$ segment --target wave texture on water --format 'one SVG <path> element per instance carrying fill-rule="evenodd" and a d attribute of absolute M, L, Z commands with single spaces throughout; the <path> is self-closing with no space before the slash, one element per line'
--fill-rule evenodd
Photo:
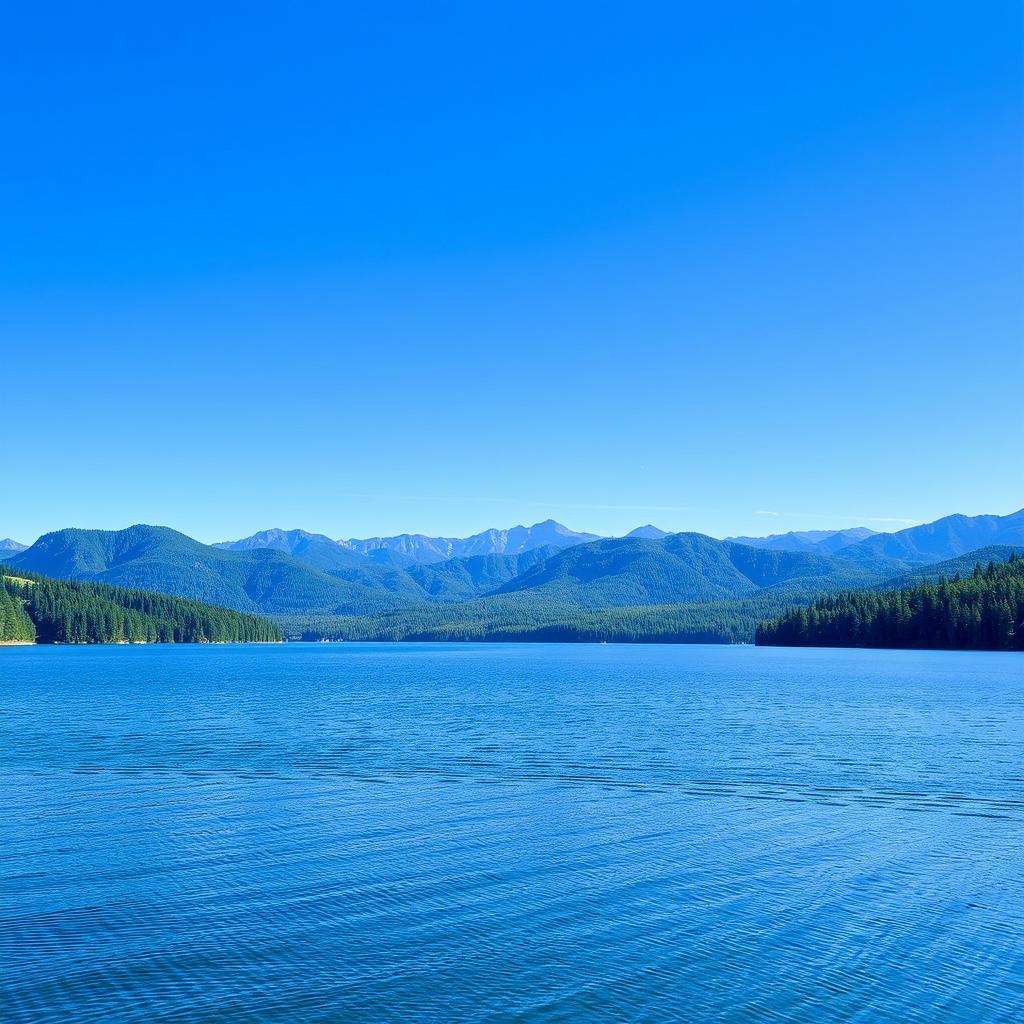
<path fill-rule="evenodd" d="M 406 1021 L 1016 1021 L 1024 1004 L 1024 682 L 1019 655 L 735 648 L 502 645 L 288 645 L 278 648 L 10 648 L 0 652 L 3 862 L 0 866 L 0 1016 L 7 1022 Z"/>

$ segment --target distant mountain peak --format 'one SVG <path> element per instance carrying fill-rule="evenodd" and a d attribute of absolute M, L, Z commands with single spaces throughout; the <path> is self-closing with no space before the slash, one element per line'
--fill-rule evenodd
<path fill-rule="evenodd" d="M 4 553 L 9 554 L 27 550 L 29 545 L 24 544 L 10 538 L 0 539 L 0 553 Z"/>
<path fill-rule="evenodd" d="M 863 527 L 855 527 L 833 530 L 820 530 L 794 531 L 758 537 L 740 536 L 724 538 L 729 541 L 747 546 L 774 550 L 815 552 L 821 554 L 832 554 L 876 535 L 876 531 Z"/>
<path fill-rule="evenodd" d="M 291 551 L 298 543 L 313 540 L 320 540 L 330 543 L 336 543 L 328 537 L 299 529 L 285 530 L 278 528 L 271 528 L 257 533 L 240 540 L 217 542 L 210 546 L 228 550 L 249 550 L 257 548 L 271 548 L 282 550 Z"/>
<path fill-rule="evenodd" d="M 595 534 L 575 532 L 550 518 L 530 526 L 519 525 L 506 529 L 492 528 L 466 538 L 434 537 L 419 533 L 334 540 L 324 535 L 301 530 L 268 529 L 239 540 L 219 542 L 211 546 L 222 549 L 240 551 L 268 548 L 286 552 L 323 568 L 335 567 L 340 557 L 367 559 L 383 564 L 429 564 L 481 555 L 519 555 L 546 547 L 560 549 L 598 539 Z"/>
<path fill-rule="evenodd" d="M 661 529 L 651 524 L 647 524 L 634 529 L 624 536 L 628 538 L 653 539 L 656 540 L 669 536 L 669 532 Z"/>
<path fill-rule="evenodd" d="M 422 563 L 434 563 L 452 559 L 494 554 L 517 555 L 546 546 L 562 548 L 599 539 L 594 534 L 574 532 L 551 518 L 530 526 L 519 525 L 506 529 L 492 528 L 465 538 L 432 537 L 421 534 L 402 534 L 390 537 L 342 540 L 338 543 L 352 550 L 365 554 L 381 549 L 386 549 Z"/>
<path fill-rule="evenodd" d="M 879 556 L 899 560 L 912 567 L 947 560 L 990 545 L 1024 545 L 1024 508 L 1007 516 L 989 515 L 970 516 L 955 514 L 889 534 L 875 534 L 843 550 L 841 556 L 868 563 Z"/>
<path fill-rule="evenodd" d="M 46 534 L 25 550 L 0 553 L 4 565 L 62 579 L 78 579 L 187 597 L 245 611 L 318 618 L 408 615 L 409 636 L 433 629 L 432 623 L 456 626 L 472 636 L 487 623 L 576 621 L 576 612 L 727 601 L 765 594 L 776 602 L 820 592 L 879 583 L 932 564 L 947 573 L 956 564 L 966 573 L 983 554 L 1024 547 L 1023 511 L 1007 516 L 953 516 L 890 534 L 875 534 L 864 528 L 721 541 L 695 533 L 668 534 L 648 524 L 625 538 L 599 538 L 575 532 L 550 519 L 533 525 L 486 531 L 467 538 L 433 538 L 420 534 L 341 542 L 303 530 L 268 529 L 243 540 L 209 547 L 169 528 L 139 525 L 116 531 L 69 529 Z M 708 636 L 738 635 L 713 620 Z M 438 608 L 449 603 L 466 605 L 446 618 Z M 808 545 L 805 550 L 770 549 L 780 542 Z M 833 555 L 824 545 L 843 545 Z"/>

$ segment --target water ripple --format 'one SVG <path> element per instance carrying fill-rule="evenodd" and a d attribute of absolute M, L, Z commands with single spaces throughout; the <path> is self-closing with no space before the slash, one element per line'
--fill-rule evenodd
<path fill-rule="evenodd" d="M 703 648 L 351 646 L 213 650 L 0 649 L 3 862 L 0 866 L 0 1013 L 6 1022 L 399 1021 L 1012 1021 L 1024 997 L 1020 908 L 1024 901 L 1024 685 L 1014 656 Z"/>

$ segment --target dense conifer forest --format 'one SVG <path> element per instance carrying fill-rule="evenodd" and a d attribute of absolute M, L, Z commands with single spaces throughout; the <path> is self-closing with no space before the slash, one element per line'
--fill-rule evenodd
<path fill-rule="evenodd" d="M 101 584 L 53 580 L 22 570 L 12 571 L 0 566 L 0 642 L 77 643 L 192 643 L 215 642 L 280 642 L 281 630 L 268 620 L 191 600 Z"/>
<path fill-rule="evenodd" d="M 24 603 L 14 590 L 5 585 L 0 587 L 0 643 L 32 643 L 36 641 L 36 631 L 34 623 L 25 610 Z M 4 577 L 0 576 L 0 580 L 5 582 Z"/>
<path fill-rule="evenodd" d="M 1024 558 L 1013 554 L 1007 562 L 976 566 L 972 575 L 931 582 L 892 591 L 856 591 L 821 598 L 808 607 L 788 610 L 781 618 L 757 627 L 757 644 L 787 646 L 1024 650 Z"/>
<path fill-rule="evenodd" d="M 433 606 L 381 616 L 276 616 L 287 639 L 370 641 L 493 641 L 663 643 L 750 643 L 757 623 L 769 616 L 781 614 L 795 599 L 789 594 L 759 596 L 743 600 L 670 604 L 588 610 L 565 605 L 537 604 L 524 595 L 509 595 L 452 605 Z"/>

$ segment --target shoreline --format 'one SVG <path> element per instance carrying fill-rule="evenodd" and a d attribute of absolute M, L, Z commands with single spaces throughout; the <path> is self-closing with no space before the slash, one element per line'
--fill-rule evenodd
<path fill-rule="evenodd" d="M 0 641 L 0 646 L 14 646 L 57 647 L 61 646 L 78 647 L 191 647 L 236 645 L 241 646 L 281 646 L 285 641 L 214 641 L 180 642 L 140 641 L 70 642 L 62 641 L 50 642 L 28 641 Z"/>
<path fill-rule="evenodd" d="M 58 642 L 52 643 L 24 641 L 0 641 L 0 647 L 71 647 L 88 648 L 111 647 L 176 647 L 267 646 L 272 647 L 295 646 L 390 646 L 394 647 L 427 645 L 434 646 L 547 646 L 570 647 L 599 646 L 628 647 L 714 647 L 820 651 L 879 651 L 914 653 L 933 652 L 951 654 L 1018 654 L 1023 652 L 1014 649 L 982 648 L 836 646 L 832 645 L 816 647 L 809 645 L 764 645 L 708 641 L 624 640 L 597 641 L 589 640 L 518 640 L 514 639 L 430 640 L 359 639 L 355 640 L 213 641 L 195 642 L 137 642 L 117 641 L 97 643 L 86 642 L 76 643 Z"/>

